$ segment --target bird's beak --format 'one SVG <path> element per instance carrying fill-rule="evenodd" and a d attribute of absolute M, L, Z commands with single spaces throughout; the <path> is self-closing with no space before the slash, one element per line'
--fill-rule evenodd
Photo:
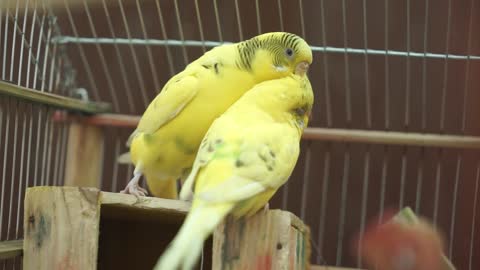
<path fill-rule="evenodd" d="M 309 67 L 309 63 L 305 62 L 301 62 L 296 66 L 295 70 L 295 74 L 301 76 L 305 75 L 308 71 Z"/>

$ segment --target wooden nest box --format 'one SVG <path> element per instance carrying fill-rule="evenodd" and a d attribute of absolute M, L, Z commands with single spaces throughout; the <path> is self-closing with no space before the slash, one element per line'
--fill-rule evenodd
<path fill-rule="evenodd" d="M 190 206 L 188 202 L 147 197 L 138 198 L 131 195 L 103 192 L 93 188 L 65 187 L 34 187 L 27 190 L 25 200 L 25 221 L 24 258 L 23 269 L 70 270 L 117 269 L 151 269 L 159 257 L 178 231 Z M 204 269 L 308 269 L 310 256 L 309 229 L 296 217 L 290 213 L 279 210 L 262 211 L 248 219 L 242 219 L 234 222 L 229 219 L 216 230 L 212 238 L 207 241 L 204 250 Z"/>

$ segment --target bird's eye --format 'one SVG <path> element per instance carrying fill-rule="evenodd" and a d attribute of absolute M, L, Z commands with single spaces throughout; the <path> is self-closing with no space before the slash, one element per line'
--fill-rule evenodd
<path fill-rule="evenodd" d="M 285 52 L 287 56 L 291 57 L 293 54 L 294 53 L 292 49 L 291 48 L 287 48 Z"/>

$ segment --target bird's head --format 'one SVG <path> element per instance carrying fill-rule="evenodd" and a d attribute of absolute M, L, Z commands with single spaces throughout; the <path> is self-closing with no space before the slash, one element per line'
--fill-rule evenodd
<path fill-rule="evenodd" d="M 257 78 L 261 81 L 279 78 L 287 76 L 291 74 L 296 74 L 302 76 L 307 73 L 313 58 L 311 49 L 304 39 L 294 34 L 283 32 L 273 32 L 260 35 L 244 42 L 239 47 L 240 59 L 240 66 L 250 70 L 255 73 Z"/>

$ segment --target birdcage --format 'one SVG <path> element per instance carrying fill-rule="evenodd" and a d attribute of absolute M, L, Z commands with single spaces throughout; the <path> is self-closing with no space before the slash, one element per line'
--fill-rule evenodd
<path fill-rule="evenodd" d="M 417 213 L 430 218 L 445 234 L 447 241 L 446 255 L 458 269 L 479 269 L 480 262 L 477 255 L 480 249 L 478 195 L 480 171 L 480 123 L 475 115 L 480 115 L 480 49 L 480 35 L 474 28 L 480 24 L 480 1 L 426 0 L 341 1 L 333 0 L 243 0 L 218 1 L 214 0 L 72 0 L 68 1 L 4 0 L 0 4 L 0 172 L 1 182 L 0 233 L 1 269 L 21 269 L 21 255 L 24 224 L 28 224 L 23 215 L 25 190 L 29 187 L 73 185 L 98 187 L 104 191 L 120 192 L 131 177 L 134 167 L 116 163 L 116 157 L 125 151 L 125 142 L 146 107 L 169 78 L 212 47 L 228 42 L 237 42 L 265 32 L 284 31 L 300 34 L 313 47 L 314 61 L 309 74 L 315 93 L 313 120 L 303 137 L 301 157 L 291 178 L 272 200 L 271 207 L 292 211 L 311 228 L 312 264 L 361 268 L 362 262 L 350 254 L 350 238 L 358 231 L 363 231 L 368 220 L 390 207 L 400 209 L 408 205 Z"/>

